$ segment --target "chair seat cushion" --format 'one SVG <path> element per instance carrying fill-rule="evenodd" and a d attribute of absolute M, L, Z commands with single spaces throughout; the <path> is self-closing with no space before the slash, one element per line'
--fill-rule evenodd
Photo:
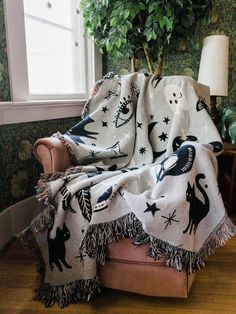
<path fill-rule="evenodd" d="M 149 248 L 148 244 L 144 244 L 140 246 L 137 247 L 132 244 L 130 238 L 120 238 L 118 242 L 114 242 L 108 245 L 107 248 L 106 252 L 107 260 L 119 262 L 133 263 L 144 264 L 149 264 L 151 267 L 151 264 L 156 265 L 163 266 L 165 265 L 164 261 L 164 257 L 159 260 L 155 260 L 147 255 Z"/>

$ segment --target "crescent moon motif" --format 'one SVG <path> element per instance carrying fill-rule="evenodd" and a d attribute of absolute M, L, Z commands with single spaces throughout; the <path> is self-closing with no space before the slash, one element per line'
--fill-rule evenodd
<path fill-rule="evenodd" d="M 158 122 L 152 122 L 152 123 L 148 125 L 148 138 L 150 142 L 150 135 L 153 129 Z M 155 159 L 159 157 L 164 153 L 166 152 L 166 148 L 165 150 L 159 151 L 160 152 L 153 151 L 153 158 Z"/>

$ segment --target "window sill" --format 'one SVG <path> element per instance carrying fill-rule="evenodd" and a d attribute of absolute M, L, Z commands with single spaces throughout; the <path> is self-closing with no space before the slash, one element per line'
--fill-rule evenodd
<path fill-rule="evenodd" d="M 49 100 L 37 101 L 15 102 L 0 102 L 0 125 L 22 123 L 27 122 L 47 120 L 65 118 L 80 116 L 84 105 L 87 99 L 82 99 L 80 100 Z"/>

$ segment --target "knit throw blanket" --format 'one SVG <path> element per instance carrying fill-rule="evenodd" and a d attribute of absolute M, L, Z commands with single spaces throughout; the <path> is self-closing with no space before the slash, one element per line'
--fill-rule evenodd
<path fill-rule="evenodd" d="M 149 244 L 149 256 L 158 259 L 164 256 L 167 265 L 179 271 L 184 270 L 190 273 L 200 270 L 207 256 L 236 233 L 236 229 L 226 214 L 217 182 L 217 164 L 216 155 L 222 151 L 221 139 L 208 113 L 209 91 L 207 87 L 198 83 L 191 78 L 175 76 L 158 78 L 153 75 L 133 73 L 123 76 L 107 75 L 97 83 L 89 100 L 84 109 L 82 120 L 65 134 L 54 134 L 67 146 L 75 167 L 70 168 L 66 173 L 56 173 L 44 177 L 38 187 L 38 197 L 44 205 L 38 209 L 32 222 L 23 235 L 26 245 L 38 255 L 43 275 L 43 279 L 38 291 L 38 299 L 50 307 L 56 302 L 62 307 L 75 300 L 90 300 L 99 289 L 99 280 L 96 269 L 97 263 L 105 263 L 105 249 L 107 244 L 117 240 L 120 235 L 130 238 L 134 245 Z"/>

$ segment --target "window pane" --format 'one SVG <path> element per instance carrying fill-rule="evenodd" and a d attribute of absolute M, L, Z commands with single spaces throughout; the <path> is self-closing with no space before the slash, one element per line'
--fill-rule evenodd
<path fill-rule="evenodd" d="M 30 94 L 79 94 L 83 93 L 85 89 L 84 82 L 84 67 L 82 61 L 84 57 L 84 49 L 80 18 L 77 11 L 76 12 L 78 1 L 60 0 L 43 1 L 39 0 L 24 0 L 26 41 L 29 85 Z"/>
<path fill-rule="evenodd" d="M 73 24 L 72 15 L 74 13 L 76 13 L 76 4 L 78 4 L 78 1 L 64 0 L 24 0 L 24 11 L 25 13 L 48 21 L 65 27 L 72 28 L 73 28 Z M 77 5 L 78 9 L 79 5 Z M 74 12 L 73 11 L 74 8 Z"/>

